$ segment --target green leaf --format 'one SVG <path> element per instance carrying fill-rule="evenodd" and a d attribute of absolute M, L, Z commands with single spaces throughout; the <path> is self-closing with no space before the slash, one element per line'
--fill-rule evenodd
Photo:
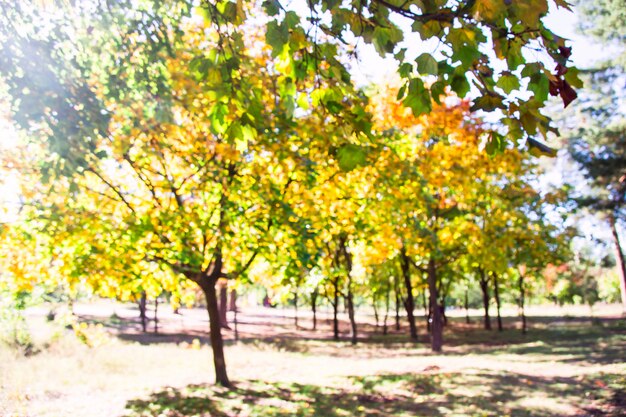
<path fill-rule="evenodd" d="M 441 96 L 445 96 L 445 85 L 442 81 L 438 81 L 434 83 L 430 87 L 432 98 L 437 104 L 441 105 L 441 99 L 440 101 Z"/>
<path fill-rule="evenodd" d="M 528 87 L 529 90 L 533 91 L 534 95 L 534 100 L 542 103 L 546 101 L 548 97 L 549 91 L 549 81 L 545 74 L 540 72 L 532 75 L 529 82 Z"/>
<path fill-rule="evenodd" d="M 447 27 L 451 25 L 447 22 L 443 22 L 431 20 L 424 23 L 415 20 L 411 27 L 414 32 L 418 32 L 422 40 L 426 40 L 434 36 L 442 36 L 444 27 Z"/>
<path fill-rule="evenodd" d="M 278 0 L 265 0 L 262 5 L 266 13 L 270 16 L 274 16 L 278 14 L 280 10 L 280 4 Z"/>
<path fill-rule="evenodd" d="M 469 67 L 477 60 L 481 57 L 481 53 L 476 47 L 464 46 L 456 51 L 452 56 L 453 61 L 460 61 L 464 67 Z"/>
<path fill-rule="evenodd" d="M 276 21 L 272 21 L 267 24 L 266 39 L 267 44 L 272 47 L 272 56 L 276 57 L 282 53 L 284 46 L 287 44 L 289 35 L 287 27 L 283 25 L 279 25 Z"/>
<path fill-rule="evenodd" d="M 543 66 L 543 65 L 537 62 L 532 62 L 527 64 L 526 64 L 521 72 L 522 77 L 530 77 L 536 73 L 542 71 L 544 67 Z"/>
<path fill-rule="evenodd" d="M 514 14 L 518 17 L 520 21 L 528 27 L 535 27 L 539 22 L 541 17 L 545 15 L 548 11 L 548 4 L 547 0 L 535 0 L 533 1 L 517 1 L 513 2 L 512 7 Z"/>
<path fill-rule="evenodd" d="M 300 23 L 300 18 L 294 11 L 290 11 L 288 12 L 287 12 L 283 21 L 283 25 L 284 25 L 289 29 L 293 29 L 297 27 Z"/>
<path fill-rule="evenodd" d="M 455 75 L 452 79 L 450 86 L 453 91 L 461 98 L 464 98 L 470 90 L 470 86 L 465 76 L 461 75 Z"/>
<path fill-rule="evenodd" d="M 579 77 L 579 71 L 578 69 L 574 67 L 570 67 L 564 76 L 565 80 L 574 88 L 582 88 L 583 86 L 583 82 Z"/>
<path fill-rule="evenodd" d="M 337 152 L 337 156 L 340 169 L 347 172 L 351 171 L 360 166 L 366 165 L 366 158 L 367 154 L 366 149 L 360 146 L 353 144 L 347 144 L 340 147 Z"/>
<path fill-rule="evenodd" d="M 410 108 L 415 116 L 428 113 L 432 110 L 432 103 L 430 93 L 424 86 L 423 82 L 419 79 L 415 78 L 409 81 L 408 87 L 408 91 L 404 100 L 403 101 L 403 105 Z"/>
<path fill-rule="evenodd" d="M 331 11 L 335 9 L 335 7 L 341 3 L 341 0 L 326 0 L 322 2 L 322 9 L 323 11 L 330 10 L 332 10 Z"/>
<path fill-rule="evenodd" d="M 522 138 L 524 135 L 520 122 L 517 119 L 505 116 L 500 120 L 503 125 L 508 127 L 507 137 L 509 141 L 514 142 Z"/>
<path fill-rule="evenodd" d="M 520 117 L 520 121 L 524 130 L 530 135 L 534 135 L 537 131 L 537 118 L 530 112 L 522 112 Z"/>
<path fill-rule="evenodd" d="M 333 100 L 330 100 L 324 103 L 325 107 L 331 114 L 336 115 L 340 113 L 343 109 L 343 105 L 342 104 L 338 102 Z"/>
<path fill-rule="evenodd" d="M 422 74 L 429 75 L 438 75 L 438 62 L 428 53 L 422 53 L 416 60 L 418 72 Z"/>
<path fill-rule="evenodd" d="M 247 125 L 241 125 L 241 129 L 243 137 L 243 138 L 247 143 L 251 142 L 255 140 L 257 136 L 257 132 L 255 128 L 253 126 Z"/>
<path fill-rule="evenodd" d="M 400 87 L 397 95 L 396 100 L 400 100 L 404 98 L 406 91 L 407 86 L 405 83 L 404 85 Z"/>
<path fill-rule="evenodd" d="M 405 62 L 400 65 L 398 71 L 399 75 L 403 78 L 409 78 L 409 77 L 413 71 L 413 66 L 411 63 Z"/>
<path fill-rule="evenodd" d="M 505 138 L 501 134 L 491 131 L 489 134 L 487 142 L 485 148 L 486 152 L 491 156 L 503 152 L 506 148 L 507 143 Z"/>
<path fill-rule="evenodd" d="M 107 157 L 107 155 L 108 155 L 106 150 L 102 150 L 95 152 L 95 154 L 94 154 L 98 159 L 102 159 Z"/>
<path fill-rule="evenodd" d="M 375 26 L 372 36 L 372 42 L 377 52 L 383 57 L 388 53 L 392 53 L 395 48 L 396 44 L 402 40 L 403 36 L 402 31 L 395 26 L 387 27 Z"/>
<path fill-rule="evenodd" d="M 394 57 L 397 61 L 402 62 L 405 60 L 405 56 L 407 49 L 408 48 L 401 48 L 398 52 L 394 54 Z"/>
<path fill-rule="evenodd" d="M 506 45 L 504 54 L 506 58 L 508 69 L 512 71 L 516 69 L 525 62 L 522 52 L 522 43 L 517 37 L 512 40 L 504 42 Z"/>
<path fill-rule="evenodd" d="M 496 84 L 496 86 L 502 89 L 506 94 L 510 94 L 511 92 L 520 88 L 520 84 L 519 80 L 514 74 L 506 73 L 500 77 Z"/>
<path fill-rule="evenodd" d="M 478 98 L 474 100 L 474 104 L 470 108 L 471 111 L 481 110 L 489 112 L 493 111 L 496 109 L 505 109 L 506 107 L 503 103 L 503 96 L 487 94 Z"/>

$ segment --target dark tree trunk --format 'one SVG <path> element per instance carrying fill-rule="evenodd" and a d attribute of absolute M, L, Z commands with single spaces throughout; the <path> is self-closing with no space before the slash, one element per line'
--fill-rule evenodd
<path fill-rule="evenodd" d="M 228 289 L 227 283 L 223 282 L 218 284 L 219 290 L 219 318 L 221 327 L 227 329 L 231 329 L 228 325 L 227 317 L 228 305 Z"/>
<path fill-rule="evenodd" d="M 439 306 L 441 313 L 444 327 L 445 326 L 447 326 L 448 322 L 447 317 L 445 311 L 446 310 L 445 297 L 443 297 L 442 299 L 441 297 L 440 308 Z"/>
<path fill-rule="evenodd" d="M 434 260 L 431 256 L 428 266 L 428 284 L 430 296 L 430 301 L 433 308 L 432 309 L 431 343 L 431 347 L 434 352 L 439 352 L 442 350 L 443 342 L 443 323 L 441 311 L 441 307 L 438 303 L 437 274 L 436 265 Z"/>
<path fill-rule="evenodd" d="M 626 315 L 626 262 L 624 258 L 624 254 L 621 245 L 618 232 L 616 226 L 616 220 L 613 212 L 609 217 L 609 221 L 613 237 L 617 264 L 618 268 L 618 272 L 620 283 L 620 287 L 622 306 L 622 315 Z"/>
<path fill-rule="evenodd" d="M 442 279 L 438 288 L 440 289 L 440 308 L 442 316 L 444 326 L 448 326 L 448 319 L 446 313 L 446 300 L 449 293 L 452 280 L 448 280 L 448 284 L 445 286 Z"/>
<path fill-rule="evenodd" d="M 525 314 L 525 297 L 524 278 L 521 273 L 518 280 L 518 286 L 520 293 L 519 303 L 520 313 L 522 324 L 521 330 L 523 334 L 527 334 L 527 322 Z"/>
<path fill-rule="evenodd" d="M 154 303 L 154 333 L 158 333 L 158 297 L 156 297 Z"/>
<path fill-rule="evenodd" d="M 375 326 L 378 331 L 379 326 L 380 328 L 379 321 L 379 317 L 377 305 L 377 301 L 375 297 L 373 297 L 373 307 L 375 319 Z"/>
<path fill-rule="evenodd" d="M 313 318 L 313 323 L 312 330 L 316 331 L 317 323 L 317 318 L 316 314 L 317 310 L 317 303 L 316 305 L 318 295 L 319 293 L 317 289 L 317 288 L 312 292 L 311 297 L 311 303 Z"/>
<path fill-rule="evenodd" d="M 338 317 L 339 299 L 338 278 L 336 278 L 332 281 L 334 288 L 334 300 L 335 301 L 331 302 L 333 309 L 333 340 L 339 340 L 339 332 Z"/>
<path fill-rule="evenodd" d="M 352 257 L 349 249 L 346 243 L 346 239 L 345 237 L 341 239 L 340 246 L 341 250 L 343 253 L 347 271 L 347 295 L 346 300 L 349 319 L 351 327 L 351 344 L 353 345 L 357 344 L 358 337 L 357 334 L 357 324 L 355 318 L 355 312 L 353 295 L 352 286 Z"/>
<path fill-rule="evenodd" d="M 426 319 L 427 323 L 427 329 L 428 333 L 432 333 L 431 332 L 432 314 L 433 308 L 432 302 L 430 296 L 428 298 L 428 307 Z"/>
<path fill-rule="evenodd" d="M 466 287 L 464 297 L 464 304 L 466 315 L 466 324 L 470 324 L 469 309 L 468 294 L 468 290 Z"/>
<path fill-rule="evenodd" d="M 407 314 L 410 330 L 410 338 L 413 340 L 417 340 L 418 336 L 414 315 L 414 309 L 415 305 L 414 301 L 410 271 L 410 261 L 403 245 L 401 249 L 400 256 L 401 269 L 404 280 L 404 283 L 407 291 L 407 295 L 404 304 Z"/>
<path fill-rule="evenodd" d="M 353 294 L 351 288 L 351 279 L 349 279 L 349 285 L 348 289 L 347 302 L 349 319 L 351 327 L 351 344 L 353 345 L 357 344 L 357 326 L 355 318 L 355 311 L 354 307 Z"/>
<path fill-rule="evenodd" d="M 294 292 L 294 320 L 295 328 L 297 329 L 299 328 L 298 317 L 298 289 L 296 288 Z"/>
<path fill-rule="evenodd" d="M 387 323 L 389 314 L 390 304 L 390 294 L 391 290 L 390 286 L 387 286 L 386 296 L 385 301 L 385 313 L 383 321 L 383 335 L 387 335 L 388 333 L 388 327 Z"/>
<path fill-rule="evenodd" d="M 203 290 L 206 300 L 210 326 L 210 338 L 213 354 L 216 379 L 216 383 L 229 388 L 231 385 L 227 375 L 226 368 L 221 330 L 220 314 L 215 286 L 217 279 L 208 277 L 204 277 L 201 283 L 201 289 Z"/>
<path fill-rule="evenodd" d="M 426 289 L 423 290 L 421 294 L 422 294 L 422 301 L 424 313 L 424 317 L 426 324 L 427 332 L 430 333 L 430 317 L 431 319 L 430 310 L 430 305 L 427 301 L 426 293 Z"/>
<path fill-rule="evenodd" d="M 398 277 L 394 275 L 394 283 L 395 305 L 395 325 L 396 331 L 400 331 L 400 299 L 401 297 L 399 291 L 399 286 Z"/>
<path fill-rule="evenodd" d="M 494 294 L 496 302 L 497 312 L 497 319 L 498 331 L 502 331 L 503 329 L 501 314 L 500 312 L 501 306 L 500 298 L 499 293 L 499 284 L 498 275 L 494 273 L 493 275 L 492 273 L 492 277 L 494 284 Z"/>
<path fill-rule="evenodd" d="M 236 304 L 237 298 L 237 291 L 233 289 L 232 291 L 231 289 L 229 300 L 229 306 L 228 311 L 235 312 L 236 312 L 237 308 L 237 302 Z"/>
<path fill-rule="evenodd" d="M 140 313 L 140 317 L 142 329 L 142 332 L 145 333 L 147 332 L 147 328 L 148 320 L 146 312 L 147 314 L 147 299 L 145 291 L 142 291 L 141 296 L 141 297 L 138 304 Z"/>
<path fill-rule="evenodd" d="M 491 330 L 491 324 L 489 312 L 489 301 L 490 297 L 489 292 L 489 283 L 484 270 L 481 268 L 479 271 L 479 282 L 482 293 L 484 313 L 484 328 L 487 330 Z"/>

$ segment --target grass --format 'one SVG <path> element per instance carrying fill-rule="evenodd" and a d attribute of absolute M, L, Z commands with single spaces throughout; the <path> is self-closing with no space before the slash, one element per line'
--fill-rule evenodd
<path fill-rule="evenodd" d="M 162 334 L 143 336 L 126 329 L 124 314 L 104 314 L 98 319 L 87 317 L 90 322 L 103 324 L 107 338 L 92 349 L 81 343 L 65 328 L 41 333 L 39 354 L 25 357 L 7 349 L 0 349 L 0 415 L 13 417 L 114 416 L 136 417 L 251 416 L 618 416 L 626 409 L 626 322 L 616 319 L 561 318 L 550 316 L 531 317 L 532 327 L 526 336 L 513 329 L 511 318 L 506 321 L 507 330 L 486 332 L 480 328 L 478 318 L 469 326 L 454 318 L 446 332 L 446 350 L 441 354 L 432 354 L 425 344 L 425 330 L 420 328 L 421 344 L 409 343 L 404 333 L 393 333 L 384 337 L 365 325 L 362 341 L 355 348 L 348 343 L 329 341 L 327 324 L 318 332 L 300 330 L 293 334 L 291 321 L 272 312 L 270 324 L 242 325 L 242 342 L 227 341 L 226 355 L 234 390 L 213 386 L 210 350 L 204 337 L 192 342 L 201 329 L 189 325 L 173 326 L 164 317 Z M 36 316 L 28 319 L 34 329 L 45 329 L 45 318 Z M 264 314 L 249 315 L 250 322 Z"/>
<path fill-rule="evenodd" d="M 392 374 L 347 378 L 343 387 L 293 383 L 270 383 L 257 380 L 240 381 L 232 391 L 209 385 L 192 385 L 179 389 L 169 388 L 154 393 L 146 398 L 130 401 L 127 405 L 127 417 L 165 416 L 170 417 L 197 416 L 321 416 L 331 417 L 350 416 L 552 416 L 578 415 L 582 412 L 591 415 L 618 415 L 617 407 L 626 405 L 623 393 L 618 388 L 626 383 L 623 376 L 612 374 L 590 375 L 583 378 L 553 378 L 510 375 L 506 373 L 468 370 L 456 373 Z M 616 390 L 602 389 L 610 386 Z"/>

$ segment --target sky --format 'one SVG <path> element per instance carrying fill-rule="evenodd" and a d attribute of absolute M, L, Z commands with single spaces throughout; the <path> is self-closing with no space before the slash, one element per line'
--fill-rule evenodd
<path fill-rule="evenodd" d="M 573 50 L 571 59 L 576 66 L 587 67 L 597 60 L 603 58 L 602 49 L 595 45 L 588 39 L 576 32 L 577 22 L 575 14 L 564 9 L 557 9 L 552 2 L 549 14 L 545 19 L 547 26 L 558 35 L 569 40 Z M 361 43 L 359 50 L 359 60 L 351 65 L 352 74 L 356 83 L 362 85 L 386 79 L 395 72 L 397 65 L 393 58 L 383 59 L 377 54 L 372 46 Z M 0 178 L 0 222 L 7 221 L 8 217 L 2 214 L 5 208 L 17 207 L 19 202 L 17 190 L 17 181 L 12 178 Z M 12 127 L 9 117 L 0 110 L 0 153 L 9 150 L 17 141 L 17 135 Z M 424 51 L 432 52 L 436 45 L 419 41 L 408 46 L 411 52 Z M 558 181 L 559 172 L 554 170 L 552 182 Z M 415 40 L 417 35 L 413 34 L 406 37 Z"/>

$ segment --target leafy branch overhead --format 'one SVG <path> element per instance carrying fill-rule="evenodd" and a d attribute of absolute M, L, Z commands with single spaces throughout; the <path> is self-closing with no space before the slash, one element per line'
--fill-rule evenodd
<path fill-rule="evenodd" d="M 275 56 L 287 55 L 294 61 L 321 58 L 330 44 L 343 43 L 352 48 L 360 41 L 373 45 L 381 56 L 392 54 L 398 63 L 398 71 L 405 82 L 397 97 L 418 116 L 432 111 L 432 101 L 437 103 L 448 88 L 463 98 L 474 88 L 477 95 L 472 109 L 499 113 L 504 126 L 504 138 L 514 141 L 538 134 L 548 139 L 548 132 L 557 132 L 541 112 L 549 95 L 560 96 L 565 108 L 577 97 L 575 89 L 582 86 L 577 69 L 567 63 L 572 52 L 563 39 L 545 27 L 543 19 L 548 12 L 548 0 L 516 1 L 484 0 L 463 1 L 419 0 L 412 1 L 380 0 L 352 2 L 313 0 L 307 3 L 309 16 L 302 18 L 289 9 L 291 3 L 274 0 L 266 0 L 263 5 L 270 18 L 266 31 L 266 38 Z M 436 50 L 409 57 L 406 45 L 432 40 L 438 40 Z M 322 74 L 345 73 L 345 68 L 339 60 L 327 60 L 330 66 L 323 69 Z M 304 48 L 296 46 L 304 33 L 314 47 Z M 558 0 L 556 6 L 571 10 L 567 2 Z M 401 28 L 410 22 L 411 32 L 406 34 Z M 499 72 L 494 69 L 503 65 L 505 69 Z"/>

